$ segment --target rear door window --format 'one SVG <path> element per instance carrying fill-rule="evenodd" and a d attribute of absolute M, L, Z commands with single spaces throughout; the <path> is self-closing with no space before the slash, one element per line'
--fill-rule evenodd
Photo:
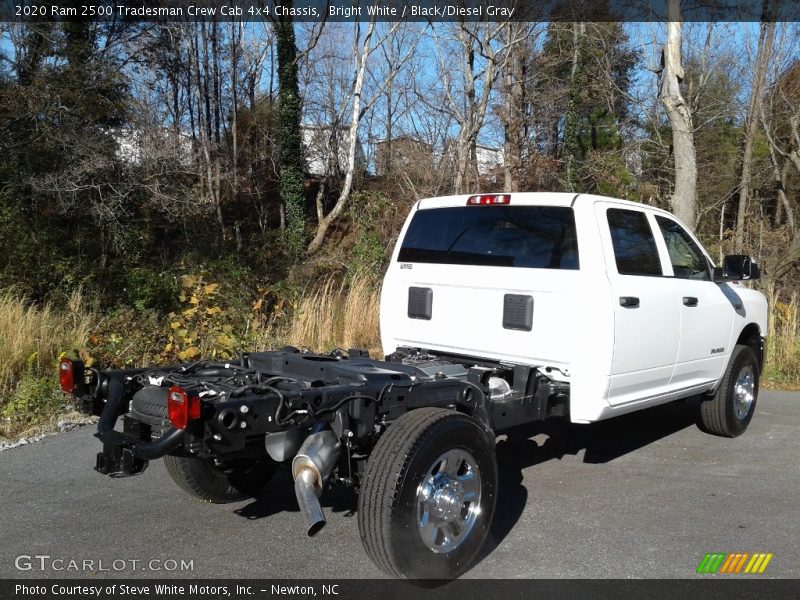
<path fill-rule="evenodd" d="M 574 214 L 570 207 L 517 206 L 467 206 L 418 210 L 408 228 L 398 255 L 398 261 L 407 262 L 557 269 L 579 269 L 579 263 Z"/>
<path fill-rule="evenodd" d="M 645 213 L 641 211 L 611 208 L 607 212 L 607 216 L 615 257 L 618 274 L 626 275 L 658 276 L 663 274 L 654 235 Z"/>

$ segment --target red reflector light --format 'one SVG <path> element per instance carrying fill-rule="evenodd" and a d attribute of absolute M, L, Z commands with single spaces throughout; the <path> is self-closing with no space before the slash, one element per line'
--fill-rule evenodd
<path fill-rule="evenodd" d="M 470 196 L 467 201 L 467 205 L 506 205 L 510 204 L 511 196 L 508 194 L 485 194 L 483 195 L 478 195 Z"/>
<path fill-rule="evenodd" d="M 177 386 L 173 386 L 168 389 L 167 402 L 168 416 L 173 427 L 180 429 L 185 429 L 189 421 L 200 417 L 200 398 L 196 396 L 190 397 L 185 390 Z"/>
<path fill-rule="evenodd" d="M 73 362 L 68 358 L 65 357 L 60 360 L 59 367 L 59 380 L 61 389 L 65 392 L 71 394 L 75 388 Z"/>

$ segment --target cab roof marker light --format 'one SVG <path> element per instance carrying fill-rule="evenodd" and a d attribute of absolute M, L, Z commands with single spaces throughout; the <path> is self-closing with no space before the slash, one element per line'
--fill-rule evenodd
<path fill-rule="evenodd" d="M 467 205 L 506 205 L 510 204 L 511 197 L 510 194 L 483 194 L 481 195 L 474 195 L 469 197 L 467 201 Z"/>

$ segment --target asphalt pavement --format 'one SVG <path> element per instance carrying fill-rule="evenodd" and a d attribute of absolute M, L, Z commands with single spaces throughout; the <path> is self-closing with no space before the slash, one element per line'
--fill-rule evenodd
<path fill-rule="evenodd" d="M 495 522 L 480 561 L 465 577 L 496 578 L 691 578 L 706 552 L 768 552 L 774 555 L 763 576 L 800 578 L 800 394 L 762 391 L 749 431 L 733 440 L 703 434 L 694 424 L 692 407 L 683 401 L 601 423 L 544 434 L 531 430 L 498 441 L 500 484 Z M 329 491 L 322 497 L 329 524 L 314 538 L 307 538 L 287 471 L 280 472 L 256 499 L 227 505 L 200 504 L 187 496 L 170 481 L 161 461 L 154 461 L 142 475 L 114 480 L 91 470 L 99 447 L 90 425 L 0 453 L 0 577 L 27 577 L 370 578 L 382 576 L 366 556 L 359 539 L 355 495 L 346 490 Z"/>

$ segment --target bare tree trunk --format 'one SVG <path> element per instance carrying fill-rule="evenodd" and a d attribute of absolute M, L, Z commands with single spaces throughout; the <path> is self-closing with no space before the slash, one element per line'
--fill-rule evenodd
<path fill-rule="evenodd" d="M 458 35 L 462 53 L 461 74 L 464 98 L 463 104 L 451 97 L 448 92 L 446 104 L 449 110 L 459 124 L 459 133 L 455 155 L 454 193 L 468 193 L 470 187 L 470 170 L 476 151 L 478 134 L 483 126 L 498 71 L 497 64 L 497 55 L 505 50 L 505 45 L 496 49 L 493 44 L 509 23 L 479 25 L 482 29 L 471 31 L 467 23 L 462 22 L 458 26 Z M 476 53 L 480 53 L 486 63 L 482 65 L 482 72 L 476 74 Z M 440 67 L 445 78 L 452 66 L 443 62 Z M 480 80 L 480 91 L 476 84 Z"/>
<path fill-rule="evenodd" d="M 472 132 L 475 120 L 475 100 L 476 94 L 473 75 L 474 71 L 475 53 L 472 47 L 472 39 L 465 35 L 466 30 L 463 23 L 460 30 L 464 54 L 464 62 L 462 66 L 462 75 L 465 86 L 466 113 L 461 121 L 456 151 L 456 164 L 454 184 L 454 193 L 459 194 L 469 191 L 469 164 L 472 153 L 472 148 L 474 144 Z"/>
<path fill-rule="evenodd" d="M 788 173 L 789 164 L 785 161 L 779 175 L 779 179 L 777 183 L 778 189 L 778 195 L 786 215 L 787 221 L 792 232 L 796 232 L 796 223 L 794 214 L 794 210 L 789 201 L 785 191 Z"/>
<path fill-rule="evenodd" d="M 772 129 L 775 119 L 768 121 L 762 101 L 759 105 L 759 113 L 761 126 L 766 138 L 779 202 L 778 206 L 786 212 L 787 221 L 792 232 L 796 232 L 796 225 L 793 208 L 786 193 L 786 184 L 789 170 L 793 165 L 800 175 L 800 127 L 800 115 L 794 115 L 788 119 L 791 140 L 789 144 L 790 150 L 784 149 L 776 138 Z M 780 211 L 776 210 L 776 225 L 781 225 Z M 774 91 L 769 97 L 774 95 Z"/>
<path fill-rule="evenodd" d="M 476 144 L 476 136 L 472 135 L 466 128 L 459 137 L 456 152 L 456 175 L 454 183 L 454 190 L 457 194 L 470 192 L 470 171 L 471 157 L 473 156 Z"/>
<path fill-rule="evenodd" d="M 781 212 L 786 212 L 786 219 L 791 231 L 794 232 L 796 227 L 794 213 L 785 192 L 786 180 L 788 173 L 789 162 L 785 161 L 781 164 L 778 159 L 776 151 L 772 144 L 768 143 L 773 175 L 775 183 L 778 199 L 778 203 L 776 207 L 776 215 L 775 217 L 776 225 L 780 226 L 782 219 Z"/>
<path fill-rule="evenodd" d="M 214 105 L 216 101 L 213 87 L 209 87 L 209 80 L 212 76 L 208 52 L 209 39 L 205 23 L 200 21 L 200 35 L 198 39 L 196 24 L 192 42 L 193 47 L 190 51 L 190 67 L 193 71 L 195 82 L 194 88 L 197 104 L 198 124 L 202 154 L 202 163 L 205 179 L 205 197 L 213 203 L 216 216 L 223 238 L 225 234 L 224 221 L 221 205 L 221 193 L 220 189 L 221 173 L 220 157 L 214 135 L 213 119 Z M 201 68 L 200 48 L 201 44 L 203 48 L 202 73 Z"/>
<path fill-rule="evenodd" d="M 386 147 L 385 174 L 388 175 L 392 173 L 393 151 L 392 145 L 393 139 L 393 120 L 394 116 L 393 111 L 393 85 L 387 86 L 386 95 L 386 137 L 384 141 Z"/>
<path fill-rule="evenodd" d="M 680 83 L 684 76 L 681 60 L 681 47 L 682 25 L 680 10 L 680 0 L 668 0 L 668 32 L 662 55 L 663 69 L 661 75 L 659 97 L 669 119 L 672 131 L 672 149 L 675 167 L 674 189 L 670 199 L 672 209 L 678 218 L 691 228 L 696 227 L 697 211 L 696 184 L 697 172 L 691 109 L 680 92 Z"/>
<path fill-rule="evenodd" d="M 794 142 L 794 148 L 785 155 L 792 163 L 799 174 L 800 174 L 800 114 L 793 116 L 790 120 L 790 124 L 792 135 Z"/>
<path fill-rule="evenodd" d="M 231 92 L 231 143 L 232 147 L 231 164 L 231 194 L 234 205 L 236 216 L 234 224 L 235 239 L 237 252 L 241 252 L 243 248 L 243 243 L 241 231 L 242 214 L 239 195 L 239 151 L 238 128 L 238 105 L 239 99 L 238 92 L 239 80 L 238 75 L 239 53 L 242 31 L 242 21 L 231 22 L 230 29 L 230 70 Z"/>
<path fill-rule="evenodd" d="M 312 255 L 320 249 L 330 226 L 334 220 L 340 216 L 350 196 L 356 165 L 356 151 L 358 143 L 358 128 L 362 115 L 362 93 L 367 62 L 370 51 L 371 38 L 375 28 L 375 21 L 371 20 L 366 34 L 360 54 L 356 52 L 356 74 L 353 89 L 352 116 L 348 130 L 348 143 L 347 166 L 343 185 L 336 203 L 329 214 L 319 219 L 314 237 L 308 245 L 307 254 Z"/>
<path fill-rule="evenodd" d="M 361 38 L 359 28 L 355 30 L 353 54 L 355 58 L 354 77 L 352 88 L 352 110 L 348 129 L 347 154 L 344 180 L 336 202 L 328 215 L 323 215 L 322 195 L 325 191 L 324 182 L 317 199 L 318 224 L 314 235 L 306 250 L 308 255 L 312 255 L 319 250 L 332 223 L 341 215 L 349 201 L 358 164 L 356 154 L 359 143 L 358 130 L 362 119 L 367 111 L 380 99 L 387 88 L 393 81 L 402 66 L 414 53 L 416 43 L 409 44 L 405 52 L 393 61 L 389 60 L 390 67 L 383 81 L 379 83 L 372 96 L 364 96 L 363 92 L 368 60 L 373 51 L 392 37 L 400 26 L 400 22 L 395 22 L 384 36 L 375 36 L 376 22 L 374 18 L 370 21 L 365 36 Z M 338 132 L 339 116 L 344 117 L 342 112 L 335 120 L 328 147 L 328 161 L 339 157 L 338 145 L 330 142 L 337 141 L 334 137 Z M 378 39 L 372 43 L 373 35 Z"/>
<path fill-rule="evenodd" d="M 757 128 L 761 101 L 764 91 L 766 73 L 772 50 L 775 28 L 775 22 L 761 22 L 760 33 L 756 58 L 752 78 L 750 96 L 746 120 L 746 128 L 742 161 L 742 168 L 739 189 L 739 197 L 735 238 L 737 250 L 743 250 L 746 218 L 751 179 L 752 155 L 753 145 Z"/>
<path fill-rule="evenodd" d="M 505 190 L 511 192 L 520 191 L 521 168 L 523 148 L 525 117 L 524 55 L 524 29 L 528 25 L 524 23 L 510 23 L 507 32 L 507 50 L 504 62 L 504 110 L 502 116 L 502 120 L 504 128 L 504 150 L 503 163 Z"/>
<path fill-rule="evenodd" d="M 211 45 L 213 58 L 212 62 L 213 92 L 214 104 L 213 108 L 214 118 L 215 142 L 219 145 L 221 138 L 221 114 L 220 110 L 221 98 L 221 80 L 219 64 L 220 53 L 219 48 L 219 28 L 215 17 L 211 24 Z"/>

